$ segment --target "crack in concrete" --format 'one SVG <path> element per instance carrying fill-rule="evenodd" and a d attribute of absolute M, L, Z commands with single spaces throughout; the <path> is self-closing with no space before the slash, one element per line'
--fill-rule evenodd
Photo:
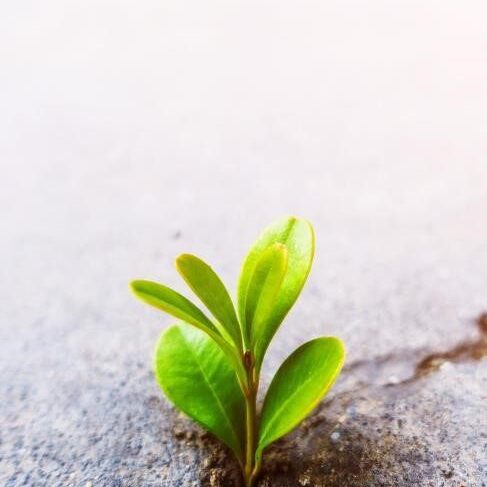
<path fill-rule="evenodd" d="M 412 377 L 401 383 L 411 382 L 430 374 L 436 371 L 446 363 L 461 363 L 471 361 L 477 361 L 481 360 L 487 356 L 487 313 L 483 313 L 477 318 L 476 323 L 479 333 L 479 337 L 475 340 L 468 340 L 460 343 L 451 349 L 443 352 L 437 352 L 429 354 L 416 364 L 415 371 Z"/>
<path fill-rule="evenodd" d="M 364 377 L 359 383 L 366 387 L 371 385 L 388 386 L 395 386 L 413 382 L 440 369 L 446 363 L 460 363 L 481 360 L 487 356 L 487 312 L 483 312 L 475 321 L 479 334 L 476 339 L 463 341 L 444 351 L 432 351 L 424 348 L 418 349 L 403 349 L 395 352 L 391 352 L 371 359 L 358 360 L 345 366 L 343 372 L 348 375 L 353 372 L 359 377 L 361 371 Z M 392 369 L 398 369 L 400 377 L 387 372 L 387 368 Z M 418 355 L 423 357 L 417 362 Z M 351 387 L 348 391 L 357 389 Z M 376 378 L 375 382 L 369 378 Z"/>

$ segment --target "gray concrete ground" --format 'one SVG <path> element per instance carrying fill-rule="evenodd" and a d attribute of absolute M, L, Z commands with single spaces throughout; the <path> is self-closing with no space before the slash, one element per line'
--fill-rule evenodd
<path fill-rule="evenodd" d="M 314 222 L 318 240 L 316 261 L 307 288 L 273 344 L 266 366 L 267 380 L 280 361 L 300 342 L 321 334 L 338 334 L 348 344 L 347 368 L 335 388 L 304 426 L 269 450 L 260 486 L 486 486 L 486 415 L 487 366 L 479 316 L 487 310 L 487 91 L 485 3 L 480 1 L 342 2 L 155 2 L 92 0 L 80 3 L 51 0 L 44 2 L 4 2 L 0 7 L 0 344 L 0 484 L 7 486 L 239 486 L 238 473 L 230 456 L 219 444 L 172 409 L 155 385 L 151 370 L 151 353 L 157 335 L 171 320 L 133 300 L 126 285 L 134 277 L 154 278 L 184 290 L 171 261 L 181 251 L 192 251 L 212 262 L 232 287 L 247 246 L 268 222 L 288 212 L 304 216 Z"/>

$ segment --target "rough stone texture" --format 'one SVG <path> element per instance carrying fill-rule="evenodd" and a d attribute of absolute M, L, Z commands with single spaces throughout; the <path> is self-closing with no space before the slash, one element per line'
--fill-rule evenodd
<path fill-rule="evenodd" d="M 238 486 L 238 472 L 232 459 L 218 443 L 175 412 L 158 391 L 152 376 L 150 355 L 157 335 L 170 320 L 130 298 L 126 283 L 133 277 L 152 277 L 184 290 L 170 262 L 180 251 L 193 251 L 211 261 L 229 283 L 233 283 L 246 248 L 265 224 L 286 212 L 304 215 L 314 223 L 318 237 L 317 259 L 308 286 L 271 347 L 265 380 L 294 346 L 316 334 L 339 334 L 349 350 L 346 370 L 328 398 L 301 428 L 269 449 L 260 486 L 486 486 L 486 379 L 485 344 L 474 322 L 487 308 L 487 96 L 485 2 L 450 3 L 438 0 L 403 2 L 222 2 L 46 1 L 41 3 L 3 2 L 0 8 L 0 205 L 2 209 L 0 248 L 0 485 L 41 487 Z"/>

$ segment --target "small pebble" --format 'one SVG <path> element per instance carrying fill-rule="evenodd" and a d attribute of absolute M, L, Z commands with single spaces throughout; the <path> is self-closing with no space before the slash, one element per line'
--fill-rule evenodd
<path fill-rule="evenodd" d="M 354 418 L 356 415 L 357 411 L 355 406 L 353 405 L 349 406 L 348 406 L 346 410 L 347 415 L 351 418 Z"/>
<path fill-rule="evenodd" d="M 400 379 L 396 376 L 395 375 L 391 375 L 387 380 L 387 385 L 396 385 L 400 383 Z"/>
<path fill-rule="evenodd" d="M 341 435 L 340 436 L 340 432 L 336 431 L 334 431 L 330 436 L 331 441 L 335 442 L 339 440 Z"/>

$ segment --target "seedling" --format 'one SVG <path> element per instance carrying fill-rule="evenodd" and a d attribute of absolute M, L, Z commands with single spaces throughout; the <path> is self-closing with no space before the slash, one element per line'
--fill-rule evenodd
<path fill-rule="evenodd" d="M 182 295 L 163 285 L 145 280 L 132 281 L 131 287 L 136 296 L 143 301 L 176 317 L 182 321 L 164 330 L 157 343 L 155 353 L 155 371 L 156 379 L 168 398 L 181 410 L 225 443 L 234 453 L 242 469 L 246 487 L 252 487 L 260 470 L 264 449 L 297 426 L 314 408 L 332 386 L 342 367 L 345 353 L 342 342 L 337 337 L 320 337 L 304 343 L 287 358 L 276 373 L 267 391 L 260 414 L 257 410 L 257 395 L 262 363 L 271 340 L 302 289 L 309 273 L 314 255 L 314 234 L 311 225 L 303 219 L 290 217 L 275 222 L 264 232 L 251 249 L 244 262 L 238 283 L 237 310 L 223 283 L 211 267 L 194 255 L 183 254 L 176 258 L 176 269 L 214 318 L 210 318 L 203 311 Z"/>

